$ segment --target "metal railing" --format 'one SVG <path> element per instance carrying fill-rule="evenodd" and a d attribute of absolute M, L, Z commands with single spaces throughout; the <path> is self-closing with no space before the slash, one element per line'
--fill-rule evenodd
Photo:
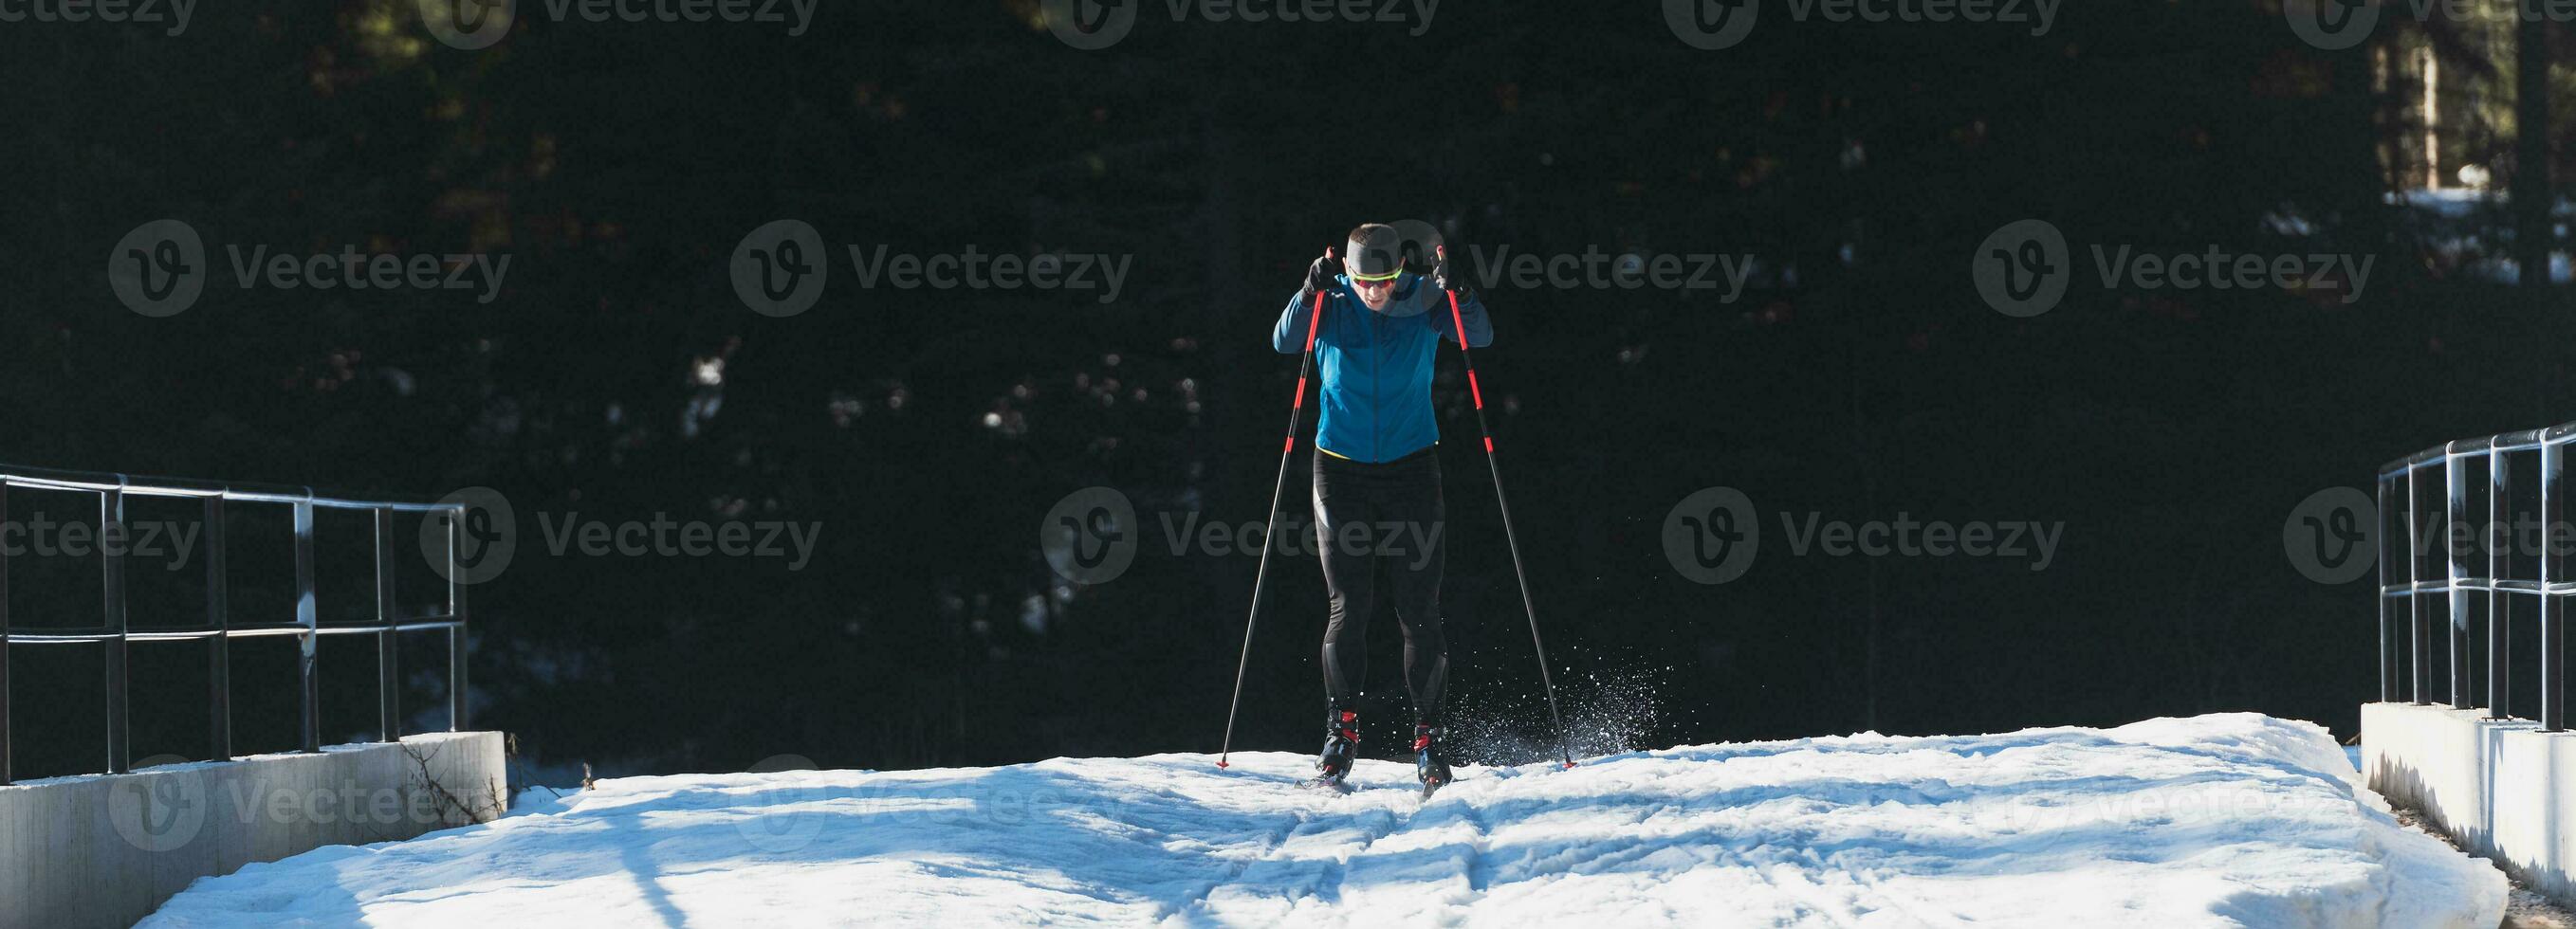
<path fill-rule="evenodd" d="M 228 641 L 238 638 L 293 636 L 299 640 L 300 747 L 303 752 L 320 751 L 320 693 L 316 664 L 319 637 L 330 635 L 374 635 L 378 646 L 380 731 L 385 742 L 401 738 L 397 636 L 403 632 L 445 630 L 448 642 L 450 731 L 462 731 L 466 723 L 466 593 L 456 561 L 462 534 L 461 505 L 337 499 L 318 496 L 309 488 L 284 488 L 0 466 L 0 526 L 9 523 L 7 488 L 97 493 L 101 539 L 126 536 L 126 501 L 132 497 L 199 498 L 204 508 L 205 623 L 192 628 L 136 630 L 128 624 L 125 545 L 100 545 L 104 623 L 99 628 L 66 632 L 11 633 L 8 604 L 8 553 L 0 550 L 0 786 L 11 783 L 9 653 L 13 647 L 65 644 L 104 645 L 108 774 L 129 772 L 127 647 L 131 644 L 215 640 L 209 651 L 210 755 L 217 760 L 232 758 Z M 291 505 L 296 599 L 293 623 L 234 624 L 229 613 L 225 518 L 228 502 Z M 317 509 L 360 510 L 373 513 L 376 623 L 322 626 L 316 602 L 314 515 Z M 393 525 L 395 513 L 447 514 L 444 612 L 405 620 L 396 614 Z"/>
<path fill-rule="evenodd" d="M 2576 573 L 2566 557 L 2576 535 L 2561 540 L 2568 489 L 2561 484 L 2570 444 L 2576 442 L 2576 422 L 2553 427 L 2452 442 L 2384 465 L 2377 477 L 2381 701 L 2426 704 L 2447 701 L 2454 709 L 2488 708 L 2491 719 L 2512 717 L 2512 605 L 2523 596 L 2536 601 L 2539 630 L 2539 721 L 2544 731 L 2563 731 L 2565 720 L 2564 612 L 2567 598 L 2576 594 Z M 2513 464 L 2527 454 L 2537 459 L 2533 488 L 2513 477 Z M 2484 647 L 2473 640 L 2474 615 L 2481 595 L 2487 624 Z M 2537 491 L 2527 518 L 2517 519 L 2516 494 Z M 2474 692 L 2475 666 L 2482 651 L 2487 674 L 2485 694 Z M 2424 490 L 2439 489 L 2440 506 L 2426 505 Z M 2446 694 L 2436 671 L 2447 664 L 2449 683 Z M 2446 644 L 2437 645 L 2436 624 L 2447 627 Z M 2392 507 L 2391 495 L 2403 495 L 2403 505 Z"/>

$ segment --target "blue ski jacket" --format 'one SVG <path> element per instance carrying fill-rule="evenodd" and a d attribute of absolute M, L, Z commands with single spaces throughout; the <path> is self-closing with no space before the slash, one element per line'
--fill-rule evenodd
<path fill-rule="evenodd" d="M 1325 292 L 1322 320 L 1315 333 L 1315 349 L 1321 370 L 1321 419 L 1316 446 L 1325 453 L 1364 463 L 1385 463 L 1425 449 L 1438 441 L 1430 389 L 1438 340 L 1456 341 L 1458 324 L 1452 318 L 1446 294 L 1422 276 L 1408 273 L 1399 282 L 1385 311 L 1372 311 L 1350 290 L 1348 275 L 1338 275 Z M 1314 296 L 1303 292 L 1291 297 L 1274 330 L 1274 349 L 1286 355 L 1303 352 Z M 1458 301 L 1469 347 L 1484 348 L 1493 339 L 1489 319 L 1481 302 L 1470 296 Z"/>

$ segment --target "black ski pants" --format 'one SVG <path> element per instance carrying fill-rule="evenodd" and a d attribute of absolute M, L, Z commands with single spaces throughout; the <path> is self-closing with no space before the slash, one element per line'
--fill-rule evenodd
<path fill-rule="evenodd" d="M 1329 619 L 1320 653 L 1328 699 L 1336 710 L 1353 708 L 1367 681 L 1366 629 L 1381 598 L 1393 608 L 1402 630 L 1405 676 L 1417 723 L 1436 724 L 1448 674 L 1440 608 L 1440 589 L 1444 571 L 1445 502 L 1435 446 L 1387 463 L 1364 463 L 1317 452 L 1315 458 L 1313 490 L 1318 550 L 1329 595 Z"/>

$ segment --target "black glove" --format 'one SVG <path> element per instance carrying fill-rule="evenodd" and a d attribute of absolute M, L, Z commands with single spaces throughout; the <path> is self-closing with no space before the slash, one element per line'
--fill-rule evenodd
<path fill-rule="evenodd" d="M 1327 249 L 1322 256 L 1316 259 L 1309 267 L 1303 287 L 1300 293 L 1301 299 L 1307 299 L 1329 287 L 1338 267 L 1331 250 Z"/>
<path fill-rule="evenodd" d="M 1433 273 L 1433 281 L 1436 286 L 1462 300 L 1472 299 L 1473 295 L 1471 289 L 1462 276 L 1456 275 L 1443 247 L 1439 251 Z"/>

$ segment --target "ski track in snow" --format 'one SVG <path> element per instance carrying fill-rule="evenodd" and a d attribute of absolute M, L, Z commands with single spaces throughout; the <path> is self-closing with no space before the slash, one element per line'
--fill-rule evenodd
<path fill-rule="evenodd" d="M 1299 787 L 1312 762 L 1286 753 L 1239 753 L 1226 771 L 1203 755 L 1058 760 L 988 769 L 824 771 L 624 778 L 481 825 L 398 843 L 328 848 L 195 883 L 143 924 L 156 927 L 312 925 L 775 925 L 990 924 L 1487 926 L 1491 925 L 2146 926 L 2496 926 L 2508 894 L 2500 872 L 2398 824 L 2322 728 L 2244 713 L 2151 721 L 2111 730 L 2060 728 L 1961 738 L 1856 736 L 1620 753 L 1578 766 L 1462 767 L 1456 782 L 1421 801 L 1410 764 L 1363 760 L 1346 797 Z"/>

